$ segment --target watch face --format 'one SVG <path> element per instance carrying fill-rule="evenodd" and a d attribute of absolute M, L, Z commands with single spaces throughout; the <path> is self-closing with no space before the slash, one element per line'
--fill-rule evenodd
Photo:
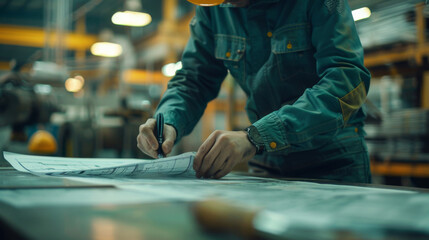
<path fill-rule="evenodd" d="M 259 132 L 256 127 L 252 126 L 249 129 L 249 134 L 252 139 L 255 143 L 259 145 L 263 145 L 263 141 L 261 136 L 260 136 Z"/>

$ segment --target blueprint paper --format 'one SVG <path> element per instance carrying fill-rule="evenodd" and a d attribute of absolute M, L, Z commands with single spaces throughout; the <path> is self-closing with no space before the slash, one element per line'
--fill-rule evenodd
<path fill-rule="evenodd" d="M 72 158 L 44 156 L 38 156 L 18 154 L 9 152 L 4 152 L 4 157 L 16 170 L 40 175 L 65 176 L 108 176 L 113 177 L 128 176 L 135 177 L 178 176 L 195 176 L 195 172 L 192 167 L 195 153 L 191 152 L 185 153 L 180 155 L 153 160 L 143 159 L 117 159 L 95 158 Z"/>

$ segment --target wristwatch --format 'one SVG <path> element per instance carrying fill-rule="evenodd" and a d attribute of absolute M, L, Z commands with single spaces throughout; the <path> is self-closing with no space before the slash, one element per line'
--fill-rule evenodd
<path fill-rule="evenodd" d="M 255 126 L 252 125 L 248 127 L 244 130 L 247 132 L 247 136 L 249 140 L 256 148 L 256 154 L 261 154 L 264 152 L 265 148 L 264 143 L 261 136 L 260 136 L 259 132 Z"/>

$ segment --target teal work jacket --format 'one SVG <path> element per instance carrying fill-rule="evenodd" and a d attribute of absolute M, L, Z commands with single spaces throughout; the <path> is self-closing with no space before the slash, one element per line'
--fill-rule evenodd
<path fill-rule="evenodd" d="M 239 8 L 226 4 L 214 7 L 197 7 L 195 16 L 190 23 L 191 36 L 183 54 L 182 61 L 183 66 L 170 81 L 157 110 L 165 114 L 165 122 L 172 125 L 177 129 L 178 139 L 190 133 L 202 115 L 208 102 L 217 97 L 222 82 L 229 71 L 247 95 L 246 111 L 251 122 L 259 131 L 268 154 L 287 155 L 291 153 L 311 150 L 321 147 L 348 126 L 362 126 L 365 116 L 362 106 L 369 88 L 370 74 L 363 64 L 363 51 L 347 0 L 254 0 L 245 8 Z"/>

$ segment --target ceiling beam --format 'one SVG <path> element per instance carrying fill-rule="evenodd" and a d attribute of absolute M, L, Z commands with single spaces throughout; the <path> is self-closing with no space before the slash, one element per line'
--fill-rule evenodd
<path fill-rule="evenodd" d="M 50 46 L 55 47 L 55 43 L 56 39 L 55 33 L 47 35 L 42 28 L 27 27 L 10 25 L 0 25 L 0 44 L 33 47 L 38 47 L 42 48 L 45 47 L 45 40 L 48 36 Z M 94 35 L 83 34 L 73 33 L 67 33 L 64 40 L 66 48 L 70 50 L 84 50 L 89 49 L 91 45 L 97 41 L 97 37 Z"/>

